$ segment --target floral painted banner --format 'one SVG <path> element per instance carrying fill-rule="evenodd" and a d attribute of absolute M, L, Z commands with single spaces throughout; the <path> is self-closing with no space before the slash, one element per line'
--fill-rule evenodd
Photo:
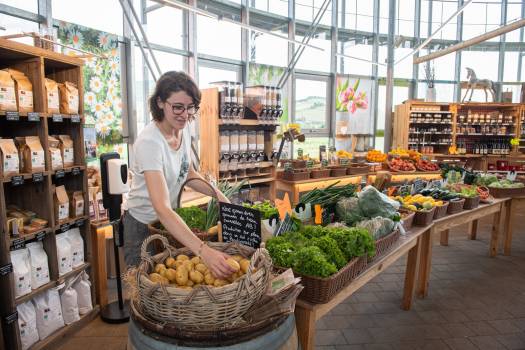
<path fill-rule="evenodd" d="M 336 81 L 336 93 L 335 97 L 336 111 L 336 135 L 360 135 L 373 133 L 373 115 L 370 106 L 373 82 L 368 79 L 353 78 L 347 75 L 338 75 Z"/>
<path fill-rule="evenodd" d="M 103 56 L 108 58 L 101 58 L 93 56 L 84 59 L 85 63 L 83 71 L 84 91 L 84 111 L 86 124 L 93 124 L 96 131 L 97 153 L 99 155 L 106 152 L 115 151 L 119 153 L 123 159 L 127 160 L 127 147 L 123 144 L 122 129 L 122 110 L 121 87 L 120 56 L 118 46 L 118 37 L 114 35 L 78 25 L 60 21 L 58 32 L 58 39 L 64 44 Z M 67 48 L 63 48 L 63 53 L 72 56 L 81 55 L 81 53 Z"/>

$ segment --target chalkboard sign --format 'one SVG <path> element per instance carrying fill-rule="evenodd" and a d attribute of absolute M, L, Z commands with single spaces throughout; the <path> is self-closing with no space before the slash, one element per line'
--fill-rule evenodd
<path fill-rule="evenodd" d="M 64 178 L 65 176 L 65 171 L 63 170 L 56 170 L 55 174 L 55 178 L 57 179 L 60 178 Z"/>
<path fill-rule="evenodd" d="M 61 233 L 63 233 L 69 230 L 71 226 L 71 224 L 69 223 L 65 223 L 61 225 L 60 225 L 59 229 Z"/>
<path fill-rule="evenodd" d="M 13 240 L 10 247 L 11 252 L 12 251 L 20 249 L 25 248 L 25 240 L 22 238 L 17 238 Z"/>
<path fill-rule="evenodd" d="M 8 325 L 13 323 L 18 320 L 18 312 L 16 311 L 11 314 L 6 316 L 5 317 L 5 324 L 7 324 Z"/>
<path fill-rule="evenodd" d="M 38 182 L 43 182 L 44 178 L 44 174 L 41 172 L 37 173 L 32 174 L 32 178 L 33 182 L 37 183 Z"/>
<path fill-rule="evenodd" d="M 11 182 L 12 186 L 18 186 L 24 184 L 24 176 L 22 175 L 16 175 L 11 178 Z"/>
<path fill-rule="evenodd" d="M 15 111 L 7 111 L 6 114 L 6 119 L 9 121 L 19 121 L 19 113 Z"/>
<path fill-rule="evenodd" d="M 39 122 L 40 120 L 40 116 L 38 112 L 28 112 L 28 121 L 35 122 Z"/>
<path fill-rule="evenodd" d="M 278 236 L 284 233 L 288 232 L 292 229 L 293 223 L 291 219 L 291 216 L 287 213 L 285 217 L 274 234 L 276 236 Z"/>
<path fill-rule="evenodd" d="M 255 248 L 259 248 L 261 241 L 261 223 L 260 212 L 261 211 L 232 204 L 224 203 L 220 203 L 219 210 L 219 215 L 222 226 L 222 236 L 224 242 L 229 242 L 236 241 L 241 244 Z"/>
<path fill-rule="evenodd" d="M 71 122 L 74 123 L 80 123 L 80 116 L 77 114 L 73 114 L 75 115 L 71 115 Z"/>
<path fill-rule="evenodd" d="M 37 233 L 35 237 L 35 240 L 38 241 L 43 241 L 46 235 L 46 231 L 42 231 L 38 233 Z"/>
<path fill-rule="evenodd" d="M 0 267 L 0 276 L 4 276 L 8 275 L 8 274 L 13 272 L 13 267 L 12 263 L 9 263 L 5 265 Z"/>
<path fill-rule="evenodd" d="M 78 167 L 73 167 L 72 170 L 72 175 L 75 176 L 80 174 L 80 168 Z"/>
<path fill-rule="evenodd" d="M 53 114 L 52 117 L 52 121 L 55 122 L 63 122 L 63 116 L 60 114 Z"/>

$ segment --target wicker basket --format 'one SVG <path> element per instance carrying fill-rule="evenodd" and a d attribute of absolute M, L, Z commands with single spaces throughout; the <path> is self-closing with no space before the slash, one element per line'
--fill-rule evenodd
<path fill-rule="evenodd" d="M 153 270 L 156 263 L 160 263 L 170 256 L 175 257 L 181 254 L 192 256 L 192 252 L 187 248 L 175 249 L 169 245 L 165 237 L 158 235 L 149 236 L 143 243 L 141 250 L 141 261 L 136 274 L 138 303 L 144 315 L 156 321 L 178 324 L 190 327 L 206 327 L 210 329 L 219 329 L 230 323 L 240 322 L 242 315 L 265 293 L 272 268 L 271 259 L 266 249 L 255 249 L 235 243 L 209 243 L 209 247 L 231 254 L 237 254 L 247 257 L 251 257 L 251 262 L 247 273 L 234 283 L 221 287 L 211 287 L 204 284 L 190 290 L 152 282 L 147 275 Z M 163 252 L 152 257 L 147 250 L 148 244 L 159 239 L 165 248 Z"/>
<path fill-rule="evenodd" d="M 339 177 L 346 176 L 347 172 L 347 167 L 335 167 L 337 168 L 332 168 L 330 171 L 330 176 L 333 177 Z"/>
<path fill-rule="evenodd" d="M 300 299 L 316 304 L 321 304 L 326 303 L 342 289 L 347 285 L 367 267 L 367 256 L 360 257 L 352 259 L 348 264 L 332 276 L 326 278 L 309 276 L 302 275 L 294 271 L 294 275 L 297 277 L 301 277 L 301 284 L 305 287 L 299 296 Z"/>
<path fill-rule="evenodd" d="M 509 198 L 516 197 L 525 196 L 525 187 L 517 188 L 501 188 L 489 187 L 490 194 L 495 198 Z"/>
<path fill-rule="evenodd" d="M 400 231 L 397 229 L 387 235 L 377 240 L 376 239 L 375 245 L 376 249 L 376 253 L 374 257 L 368 260 L 369 261 L 380 258 L 383 255 L 396 243 L 400 236 Z"/>
<path fill-rule="evenodd" d="M 436 209 L 434 215 L 434 220 L 436 220 L 442 218 L 447 215 L 448 205 L 449 207 L 449 202 L 443 202 L 444 204 L 440 206 L 436 206 Z"/>
<path fill-rule="evenodd" d="M 308 180 L 310 177 L 310 172 L 306 171 L 292 171 L 294 172 L 288 171 L 284 171 L 282 177 L 284 180 L 291 181 L 297 181 Z"/>
<path fill-rule="evenodd" d="M 318 169 L 316 170 L 312 170 L 310 174 L 311 178 L 316 179 L 329 177 L 330 175 L 331 170 L 329 169 Z"/>
<path fill-rule="evenodd" d="M 348 175 L 352 175 L 367 174 L 369 171 L 369 166 L 367 165 L 351 165 L 351 166 L 347 168 L 347 173 Z"/>
<path fill-rule="evenodd" d="M 434 207 L 430 210 L 426 211 L 417 211 L 415 214 L 414 221 L 414 225 L 419 226 L 428 226 L 433 220 L 436 207 Z"/>
<path fill-rule="evenodd" d="M 465 198 L 465 202 L 463 208 L 463 209 L 468 210 L 474 209 L 478 207 L 480 202 L 480 197 L 478 196 L 474 197 Z"/>
<path fill-rule="evenodd" d="M 409 214 L 403 219 L 401 221 L 402 224 L 404 229 L 407 231 L 408 231 L 412 228 L 413 224 L 414 216 L 415 218 L 415 213 L 407 210 L 408 211 L 404 211 Z"/>
<path fill-rule="evenodd" d="M 463 211 L 463 207 L 465 202 L 465 199 L 461 198 L 463 199 L 449 201 L 448 209 L 447 210 L 447 214 L 455 214 L 460 212 Z"/>

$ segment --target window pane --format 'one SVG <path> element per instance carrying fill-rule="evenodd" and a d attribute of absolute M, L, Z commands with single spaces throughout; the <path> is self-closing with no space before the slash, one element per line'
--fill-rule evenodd
<path fill-rule="evenodd" d="M 120 2 L 116 1 L 99 0 L 83 1 L 59 0 L 52 0 L 52 13 L 54 18 L 72 23 L 79 24 L 91 28 L 115 34 L 122 35 L 123 31 L 123 16 Z"/>
<path fill-rule="evenodd" d="M 434 69 L 435 77 L 436 80 L 454 80 L 455 72 L 455 60 L 456 54 L 452 53 L 435 59 L 430 61 L 431 65 Z M 425 71 L 426 63 L 422 63 L 418 65 L 419 67 L 419 79 L 425 79 Z M 429 53 L 427 52 L 423 53 L 420 55 L 425 55 Z"/>
<path fill-rule="evenodd" d="M 320 35 L 326 37 L 326 39 L 316 38 L 310 40 L 309 44 L 324 49 L 324 52 L 313 48 L 306 47 L 297 64 L 296 69 L 310 70 L 315 71 L 330 72 L 330 59 L 331 43 L 329 39 L 329 35 L 325 35 L 324 33 Z M 303 37 L 299 35 L 296 35 L 296 41 L 302 41 Z"/>
<path fill-rule="evenodd" d="M 0 4 L 3 4 L 21 9 L 35 13 L 38 13 L 38 4 L 37 0 L 0 0 Z"/>
<path fill-rule="evenodd" d="M 241 59 L 241 28 L 233 23 L 221 22 L 214 19 L 202 16 L 197 16 L 197 46 L 199 54 L 200 53 L 239 60 Z"/>
<path fill-rule="evenodd" d="M 521 85 L 503 85 L 503 92 L 512 92 L 512 103 L 520 103 L 521 89 Z"/>
<path fill-rule="evenodd" d="M 302 149 L 304 155 L 308 155 L 313 158 L 319 158 L 319 146 L 324 145 L 328 148 L 330 144 L 330 141 L 328 137 L 319 137 L 307 136 L 306 141 L 302 143 L 298 142 L 295 142 L 293 147 L 294 151 L 294 158 L 297 159 L 298 153 L 298 149 Z"/>
<path fill-rule="evenodd" d="M 297 79 L 295 81 L 296 92 L 295 97 L 295 122 L 299 124 L 305 133 L 307 133 L 312 129 L 327 129 L 327 82 L 325 81 Z"/>
<path fill-rule="evenodd" d="M 259 10 L 266 11 L 272 13 L 278 14 L 283 16 L 287 16 L 288 12 L 288 1 L 286 0 L 255 0 L 255 5 L 254 7 Z"/>
<path fill-rule="evenodd" d="M 426 38 L 429 36 L 428 33 L 428 24 L 429 4 L 429 0 L 425 0 L 421 1 L 421 14 L 420 31 L 420 35 L 422 38 Z"/>
<path fill-rule="evenodd" d="M 359 75 L 372 75 L 372 64 L 367 62 L 355 59 L 347 58 L 342 58 L 342 67 L 339 71 L 346 74 Z M 372 56 L 373 46 L 360 44 L 356 45 L 346 42 L 348 43 L 341 43 L 344 47 L 344 54 L 355 57 L 369 60 L 372 61 Z M 337 60 L 341 63 L 341 58 Z"/>
<path fill-rule="evenodd" d="M 457 9 L 457 1 L 444 2 L 440 1 L 433 3 L 432 14 L 432 32 L 436 31 L 442 24 L 452 16 Z M 443 39 L 456 40 L 457 16 L 446 25 L 436 37 L 436 39 Z"/>
<path fill-rule="evenodd" d="M 213 86 L 213 85 L 209 83 L 220 81 L 238 81 L 238 72 L 234 71 L 217 68 L 212 68 L 203 66 L 199 66 L 199 88 L 207 88 Z"/>
<path fill-rule="evenodd" d="M 506 52 L 504 58 L 504 73 L 503 80 L 507 82 L 511 82 L 518 81 L 517 79 L 518 63 L 519 52 Z"/>
<path fill-rule="evenodd" d="M 379 3 L 380 11 L 380 19 L 379 24 L 380 33 L 388 33 L 388 28 L 389 8 L 389 0 L 380 0 L 380 5 Z"/>
<path fill-rule="evenodd" d="M 501 4 L 479 3 L 473 3 L 467 7 L 463 13 L 464 14 L 463 39 L 466 40 L 497 28 L 500 26 Z M 500 41 L 499 37 L 491 39 L 489 41 Z"/>
<path fill-rule="evenodd" d="M 520 19 L 521 17 L 522 4 L 516 3 L 509 3 L 507 6 L 507 23 L 509 23 L 517 19 Z M 518 29 L 513 31 L 506 34 L 506 41 L 509 42 L 519 42 L 520 40 L 520 30 Z"/>
<path fill-rule="evenodd" d="M 288 41 L 267 34 L 251 32 L 251 38 L 250 61 L 253 62 L 283 67 L 288 65 L 287 53 L 288 47 Z M 274 33 L 284 37 L 288 37 L 286 33 L 276 31 Z"/>
<path fill-rule="evenodd" d="M 412 78 L 413 65 L 411 61 L 411 56 L 404 61 L 404 62 L 394 66 L 394 77 L 399 78 L 408 78 L 406 79 Z M 395 60 L 402 58 L 414 50 L 410 48 L 397 48 L 394 50 Z"/>
<path fill-rule="evenodd" d="M 442 84 L 438 83 L 434 85 L 436 92 L 436 102 L 454 102 L 454 84 Z M 419 82 L 418 85 L 418 91 L 417 98 L 424 99 L 426 95 L 427 87 L 426 82 Z"/>
<path fill-rule="evenodd" d="M 23 32 L 38 32 L 39 28 L 38 23 L 21 19 L 16 17 L 0 14 L 0 23 L 6 30 L 0 32 L 0 35 L 17 34 Z M 35 45 L 32 37 L 14 38 L 15 41 L 30 45 Z"/>
<path fill-rule="evenodd" d="M 153 43 L 181 49 L 183 48 L 183 19 L 181 10 L 169 7 L 162 7 L 162 8 L 152 11 L 147 14 L 147 24 L 144 26 L 147 32 L 148 40 Z M 166 25 L 169 24 L 169 32 L 166 31 Z"/>
<path fill-rule="evenodd" d="M 373 31 L 373 1 L 365 0 L 340 0 L 339 8 L 340 14 L 342 10 L 342 2 L 345 2 L 344 16 L 342 13 L 340 18 L 339 27 L 345 28 L 371 32 Z M 342 22 L 343 16 L 344 18 L 344 23 Z"/>
<path fill-rule="evenodd" d="M 379 88 L 378 103 L 377 107 L 378 111 L 377 121 L 375 143 L 376 141 L 376 149 L 383 150 L 382 146 L 384 143 L 385 117 L 386 92 L 386 88 L 384 85 L 380 85 Z M 392 112 L 395 108 L 395 106 L 402 103 L 408 99 L 408 87 L 394 86 L 393 95 L 393 105 Z"/>
<path fill-rule="evenodd" d="M 397 18 L 396 25 L 397 29 L 396 34 L 400 35 L 409 36 L 413 36 L 414 32 L 414 27 L 415 5 L 415 0 L 398 0 L 396 6 Z"/>
<path fill-rule="evenodd" d="M 466 51 L 462 51 L 462 59 L 461 80 L 466 80 L 467 71 L 466 70 L 467 67 L 471 68 L 475 71 L 477 79 L 490 79 L 497 82 L 498 61 L 499 53 L 497 52 Z"/>

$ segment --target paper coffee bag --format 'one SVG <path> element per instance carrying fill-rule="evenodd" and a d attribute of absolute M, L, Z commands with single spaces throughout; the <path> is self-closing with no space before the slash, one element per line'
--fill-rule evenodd
<path fill-rule="evenodd" d="M 73 141 L 69 135 L 60 135 L 56 138 L 58 138 L 60 142 L 59 147 L 60 149 L 64 167 L 72 167 L 74 164 L 74 150 Z"/>
<path fill-rule="evenodd" d="M 75 191 L 71 193 L 70 194 L 70 211 L 71 217 L 75 217 L 73 218 L 79 217 L 84 215 L 84 208 L 85 204 L 83 195 L 82 191 Z"/>
<path fill-rule="evenodd" d="M 60 100 L 60 112 L 66 114 L 79 114 L 79 95 L 78 90 L 75 84 L 70 82 L 66 82 L 63 84 L 59 84 Z"/>
<path fill-rule="evenodd" d="M 15 83 L 12 79 L 10 74 L 6 71 L 0 69 L 0 110 L 5 111 L 17 111 L 16 97 L 15 90 Z"/>
<path fill-rule="evenodd" d="M 5 177 L 11 176 L 19 174 L 20 170 L 20 166 L 19 155 L 18 150 L 14 143 L 13 139 L 0 139 L 0 146 L 1 162 L 0 166 L 1 174 Z"/>
<path fill-rule="evenodd" d="M 28 137 L 17 138 L 17 142 L 20 150 L 20 158 L 22 166 L 21 167 L 23 172 L 28 173 L 43 172 L 45 169 L 45 153 L 38 136 L 26 136 Z"/>
<path fill-rule="evenodd" d="M 34 111 L 33 98 L 33 88 L 31 82 L 25 74 L 17 70 L 11 69 L 7 69 L 8 72 L 13 80 L 15 84 L 15 90 L 16 100 L 19 112 L 25 112 L 25 113 Z"/>
<path fill-rule="evenodd" d="M 65 188 L 62 184 L 62 186 L 57 186 L 55 189 L 54 201 L 55 205 L 55 217 L 58 223 L 65 221 L 69 218 L 69 199 Z"/>
<path fill-rule="evenodd" d="M 50 113 L 60 113 L 58 84 L 53 80 L 46 78 L 45 81 L 45 87 L 47 99 L 47 112 Z"/>
<path fill-rule="evenodd" d="M 51 161 L 51 166 L 52 170 L 62 169 L 64 167 L 63 162 L 62 154 L 60 148 L 60 141 L 56 138 L 52 136 L 48 137 L 49 146 L 49 150 Z"/>

